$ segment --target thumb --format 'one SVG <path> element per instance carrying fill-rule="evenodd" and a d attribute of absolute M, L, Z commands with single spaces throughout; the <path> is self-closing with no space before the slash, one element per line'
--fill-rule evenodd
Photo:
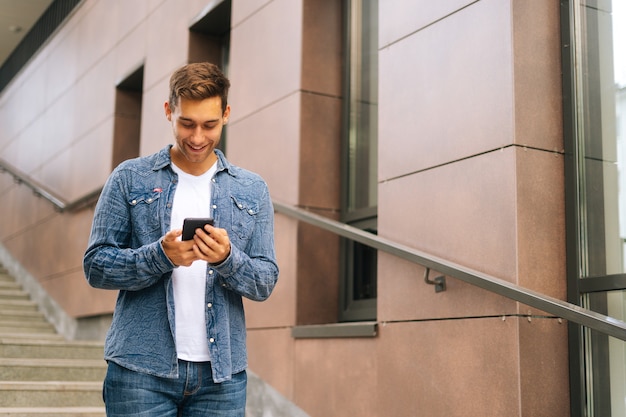
<path fill-rule="evenodd" d="M 182 235 L 182 229 L 175 229 L 168 231 L 165 235 L 163 240 L 167 242 L 171 242 L 175 241 L 178 237 Z"/>

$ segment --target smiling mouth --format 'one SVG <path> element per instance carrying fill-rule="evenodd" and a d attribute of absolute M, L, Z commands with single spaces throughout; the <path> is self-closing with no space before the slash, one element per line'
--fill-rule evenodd
<path fill-rule="evenodd" d="M 193 152 L 200 152 L 204 150 L 208 147 L 208 145 L 200 146 L 187 145 L 189 149 Z"/>

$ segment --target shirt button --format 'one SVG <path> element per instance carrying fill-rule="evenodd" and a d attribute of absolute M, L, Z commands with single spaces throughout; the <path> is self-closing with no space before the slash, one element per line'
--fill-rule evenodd
<path fill-rule="evenodd" d="M 217 208 L 217 205 L 213 205 L 212 208 L 215 209 Z"/>
<path fill-rule="evenodd" d="M 148 201 L 146 202 L 151 203 L 153 200 L 154 199 L 150 198 L 146 200 Z"/>
<path fill-rule="evenodd" d="M 209 275 L 212 275 L 214 271 L 211 269 L 210 271 L 209 269 L 209 273 L 208 271 Z"/>
<path fill-rule="evenodd" d="M 241 209 L 243 207 L 242 204 L 238 204 L 238 207 Z"/>
<path fill-rule="evenodd" d="M 210 343 L 214 343 L 215 341 L 215 339 L 214 338 L 210 338 L 209 341 Z"/>
<path fill-rule="evenodd" d="M 137 203 L 137 200 L 132 200 L 131 204 L 134 205 L 138 204 Z"/>
<path fill-rule="evenodd" d="M 212 303 L 208 303 L 207 306 L 208 308 L 212 308 Z"/>

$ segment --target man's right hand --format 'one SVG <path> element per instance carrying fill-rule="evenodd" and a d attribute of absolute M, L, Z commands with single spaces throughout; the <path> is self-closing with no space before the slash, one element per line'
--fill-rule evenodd
<path fill-rule="evenodd" d="M 193 252 L 194 240 L 183 241 L 179 239 L 182 234 L 182 229 L 174 229 L 166 233 L 166 234 L 162 240 L 162 246 L 166 255 L 175 266 L 190 266 L 194 261 L 198 259 L 197 255 Z"/>

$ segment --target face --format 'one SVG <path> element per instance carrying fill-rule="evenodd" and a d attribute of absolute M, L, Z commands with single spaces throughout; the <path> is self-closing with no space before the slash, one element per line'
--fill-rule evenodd
<path fill-rule="evenodd" d="M 181 98 L 177 106 L 173 110 L 167 101 L 165 105 L 165 113 L 167 118 L 172 124 L 173 133 L 175 138 L 175 143 L 171 150 L 171 157 L 173 162 L 184 171 L 193 175 L 199 175 L 207 171 L 215 162 L 217 157 L 213 151 L 219 143 L 223 127 L 227 122 L 230 111 L 229 105 L 222 114 L 221 97 L 213 97 L 202 100 L 192 100 Z"/>

